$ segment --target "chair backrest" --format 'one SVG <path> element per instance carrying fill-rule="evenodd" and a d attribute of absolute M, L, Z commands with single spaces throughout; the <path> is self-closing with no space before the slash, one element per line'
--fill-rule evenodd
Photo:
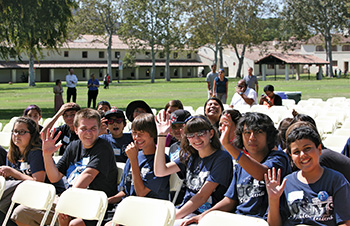
<path fill-rule="evenodd" d="M 5 189 L 5 185 L 6 181 L 4 177 L 0 176 L 0 200 L 2 196 Z"/>
<path fill-rule="evenodd" d="M 4 147 L 5 147 L 5 148 L 10 146 L 11 138 L 11 132 L 0 132 L 0 145 Z"/>
<path fill-rule="evenodd" d="M 71 188 L 63 192 L 61 195 L 55 209 L 55 214 L 51 222 L 51 226 L 55 225 L 56 220 L 59 213 L 66 214 L 75 217 L 87 220 L 98 220 L 97 225 L 100 225 L 102 221 L 106 211 L 108 203 L 107 197 L 105 193 L 101 191 L 92 190 L 76 188 Z"/>
<path fill-rule="evenodd" d="M 172 226 L 174 222 L 175 216 L 175 207 L 170 201 L 150 198 L 141 197 L 133 196 L 129 196 L 122 200 L 117 207 L 116 211 L 112 219 L 113 225 L 120 224 L 130 226 L 150 225 L 155 226 Z"/>
<path fill-rule="evenodd" d="M 120 183 L 122 178 L 125 165 L 125 163 L 121 162 L 116 162 L 118 173 L 117 180 L 118 186 Z"/>
<path fill-rule="evenodd" d="M 12 123 L 10 122 L 6 124 L 3 129 L 2 132 L 6 132 L 11 133 L 12 128 L 13 130 L 14 122 Z"/>
<path fill-rule="evenodd" d="M 173 198 L 172 202 L 174 205 L 181 189 L 183 183 L 183 179 L 182 181 L 178 176 L 177 173 L 173 173 L 175 174 L 171 174 L 170 177 L 169 181 L 170 187 L 170 191 L 175 191 L 175 194 Z"/>
<path fill-rule="evenodd" d="M 12 197 L 12 202 L 4 220 L 3 225 L 7 225 L 6 224 L 9 218 L 14 207 L 15 203 L 21 204 L 27 207 L 39 210 L 44 210 L 45 212 L 40 225 L 44 225 L 50 210 L 56 194 L 55 187 L 51 184 L 27 180 L 19 184 L 16 189 Z"/>
<path fill-rule="evenodd" d="M 236 214 L 220 211 L 215 210 L 206 214 L 200 221 L 198 225 L 199 226 L 210 226 L 214 225 L 227 226 L 245 226 L 249 225 L 260 226 L 268 226 L 268 223 L 264 220 L 260 218 L 253 217 L 242 215 Z"/>

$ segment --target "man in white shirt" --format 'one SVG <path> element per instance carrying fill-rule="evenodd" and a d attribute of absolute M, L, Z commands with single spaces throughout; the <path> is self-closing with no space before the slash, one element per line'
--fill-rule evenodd
<path fill-rule="evenodd" d="M 66 75 L 66 86 L 68 87 L 67 90 L 67 103 L 69 103 L 72 95 L 73 98 L 72 99 L 73 102 L 76 102 L 76 95 L 77 97 L 76 86 L 78 81 L 77 77 L 74 73 L 74 71 L 71 67 L 69 70 L 68 68 L 69 73 L 70 74 Z"/>
<path fill-rule="evenodd" d="M 216 64 L 213 64 L 211 67 L 212 71 L 211 71 L 207 74 L 206 79 L 208 91 L 208 98 L 212 97 L 214 93 L 213 88 L 214 80 L 218 75 L 218 73 L 216 71 Z"/>
<path fill-rule="evenodd" d="M 232 108 L 237 105 L 250 105 L 257 104 L 257 93 L 252 89 L 248 88 L 246 82 L 242 79 L 238 81 L 236 89 L 236 93 L 233 95 L 232 100 L 230 104 L 231 109 Z"/>

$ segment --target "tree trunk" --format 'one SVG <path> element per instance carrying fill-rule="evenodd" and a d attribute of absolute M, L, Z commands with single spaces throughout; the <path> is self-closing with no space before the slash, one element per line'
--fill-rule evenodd
<path fill-rule="evenodd" d="M 107 62 L 108 66 L 107 73 L 108 73 L 110 77 L 110 81 L 112 82 L 112 65 L 111 67 L 112 59 L 112 53 L 111 49 L 112 45 L 112 36 L 114 35 L 110 34 L 109 35 L 108 40 L 107 55 Z"/>
<path fill-rule="evenodd" d="M 35 78 L 34 63 L 34 57 L 31 53 L 30 55 L 29 62 L 29 70 L 28 85 L 31 86 L 35 86 Z"/>
<path fill-rule="evenodd" d="M 219 48 L 220 62 L 220 68 L 224 69 L 222 68 L 224 68 L 223 61 L 223 49 L 221 45 Z"/>
<path fill-rule="evenodd" d="M 155 55 L 154 44 L 151 45 L 152 62 L 152 66 L 151 79 L 151 83 L 154 83 L 155 81 L 155 69 L 156 71 L 155 62 Z"/>
<path fill-rule="evenodd" d="M 242 77 L 241 75 L 241 71 L 243 67 L 244 59 L 245 52 L 246 46 L 247 45 L 243 45 L 243 47 L 242 51 L 241 56 L 239 55 L 238 50 L 236 46 L 234 47 L 237 59 L 238 59 L 238 67 L 236 75 L 237 78 L 241 78 Z"/>
<path fill-rule="evenodd" d="M 330 64 L 329 65 L 329 77 L 333 77 L 333 70 L 332 55 L 332 47 L 331 42 L 332 44 L 332 38 L 330 34 L 327 38 L 328 46 L 328 56 Z"/>
<path fill-rule="evenodd" d="M 325 45 L 326 57 L 326 61 L 329 61 L 329 57 L 328 59 L 329 55 L 328 53 L 329 51 L 328 44 L 326 36 L 324 36 L 325 40 Z M 326 64 L 326 75 L 328 78 L 329 74 L 329 72 L 328 74 L 329 70 L 329 66 L 330 65 Z"/>
<path fill-rule="evenodd" d="M 170 53 L 169 48 L 167 48 L 166 53 L 166 59 L 165 74 L 165 81 L 169 81 L 171 80 L 170 77 L 170 65 L 169 67 L 170 60 Z"/>

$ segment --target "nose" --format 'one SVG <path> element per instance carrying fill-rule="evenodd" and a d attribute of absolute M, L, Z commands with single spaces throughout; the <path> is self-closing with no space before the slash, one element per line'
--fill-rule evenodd
<path fill-rule="evenodd" d="M 255 140 L 256 138 L 255 132 L 251 132 L 249 139 L 251 140 Z"/>

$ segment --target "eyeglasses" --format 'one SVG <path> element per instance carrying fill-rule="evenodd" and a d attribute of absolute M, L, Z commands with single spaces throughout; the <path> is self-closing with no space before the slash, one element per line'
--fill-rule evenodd
<path fill-rule="evenodd" d="M 188 133 L 184 135 L 189 139 L 193 139 L 196 135 L 198 138 L 204 137 L 202 136 L 205 136 L 208 131 L 209 130 L 205 130 L 201 131 L 193 133 Z"/>
<path fill-rule="evenodd" d="M 20 136 L 27 134 L 25 133 L 30 133 L 30 131 L 20 130 L 13 130 L 11 131 L 12 135 L 22 135 Z"/>
<path fill-rule="evenodd" d="M 115 123 L 115 122 L 119 124 L 123 122 L 123 119 L 119 118 L 115 119 L 108 119 L 108 124 L 110 125 Z"/>
<path fill-rule="evenodd" d="M 242 85 L 237 85 L 237 87 L 242 88 L 246 87 Z"/>

